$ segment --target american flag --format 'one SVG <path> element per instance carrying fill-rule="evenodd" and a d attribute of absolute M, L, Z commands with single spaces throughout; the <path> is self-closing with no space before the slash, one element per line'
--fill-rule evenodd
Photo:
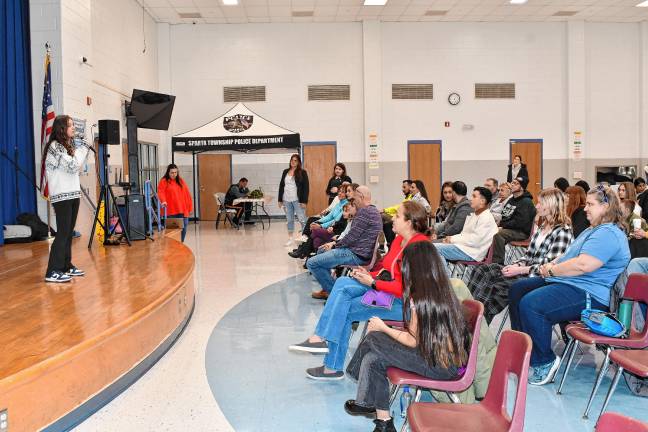
<path fill-rule="evenodd" d="M 51 77 L 50 54 L 49 44 L 46 46 L 45 67 L 44 87 L 43 91 L 42 112 L 41 143 L 41 155 L 43 151 L 52 131 L 53 122 L 55 118 L 55 114 L 51 94 Z M 41 162 L 41 175 L 40 184 L 41 194 L 45 199 L 49 198 L 48 184 L 46 174 L 45 162 L 46 158 L 43 154 Z"/>

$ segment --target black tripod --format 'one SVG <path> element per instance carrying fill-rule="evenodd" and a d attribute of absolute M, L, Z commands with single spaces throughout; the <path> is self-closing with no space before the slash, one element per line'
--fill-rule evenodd
<path fill-rule="evenodd" d="M 109 176 L 108 159 L 110 156 L 108 153 L 108 147 L 104 143 L 103 152 L 103 168 L 104 172 L 103 183 L 100 177 L 101 189 L 98 199 L 91 231 L 88 247 L 90 249 L 93 241 L 97 223 L 100 224 L 104 231 L 104 245 L 112 245 L 109 239 L 114 233 L 117 226 L 121 226 L 123 235 L 128 245 L 131 246 L 128 230 L 122 219 L 119 211 L 117 210 L 117 222 L 112 230 L 110 230 L 110 208 L 112 204 L 113 209 L 118 209 L 115 197 L 109 182 Z M 104 220 L 101 222 L 99 216 L 102 203 L 104 204 Z"/>

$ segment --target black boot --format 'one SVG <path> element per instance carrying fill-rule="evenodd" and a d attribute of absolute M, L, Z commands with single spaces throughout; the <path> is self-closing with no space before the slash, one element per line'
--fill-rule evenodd
<path fill-rule="evenodd" d="M 355 400 L 347 400 L 344 405 L 344 409 L 349 415 L 356 416 L 363 416 L 374 419 L 376 413 L 375 408 L 370 408 L 355 404 Z"/>
<path fill-rule="evenodd" d="M 382 420 L 376 419 L 373 421 L 376 426 L 373 432 L 396 432 L 396 429 L 394 425 L 393 418 L 388 419 L 390 420 Z"/>

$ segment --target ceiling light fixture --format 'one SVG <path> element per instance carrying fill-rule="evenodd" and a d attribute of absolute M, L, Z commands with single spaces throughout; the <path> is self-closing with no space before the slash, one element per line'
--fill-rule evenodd
<path fill-rule="evenodd" d="M 636 5 L 636 7 L 648 7 L 648 0 L 646 0 Z"/>
<path fill-rule="evenodd" d="M 364 0 L 364 6 L 383 6 L 386 4 L 388 0 Z"/>
<path fill-rule="evenodd" d="M 528 0 L 510 0 L 510 4 L 518 5 L 527 3 Z"/>
<path fill-rule="evenodd" d="M 224 5 L 229 6 L 233 6 L 238 5 L 238 0 L 222 0 L 223 4 Z"/>

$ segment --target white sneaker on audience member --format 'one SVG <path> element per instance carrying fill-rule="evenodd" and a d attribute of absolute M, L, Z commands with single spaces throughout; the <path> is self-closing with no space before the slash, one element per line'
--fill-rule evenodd
<path fill-rule="evenodd" d="M 292 245 L 293 243 L 293 239 L 291 238 L 283 245 L 286 247 L 288 247 Z"/>

